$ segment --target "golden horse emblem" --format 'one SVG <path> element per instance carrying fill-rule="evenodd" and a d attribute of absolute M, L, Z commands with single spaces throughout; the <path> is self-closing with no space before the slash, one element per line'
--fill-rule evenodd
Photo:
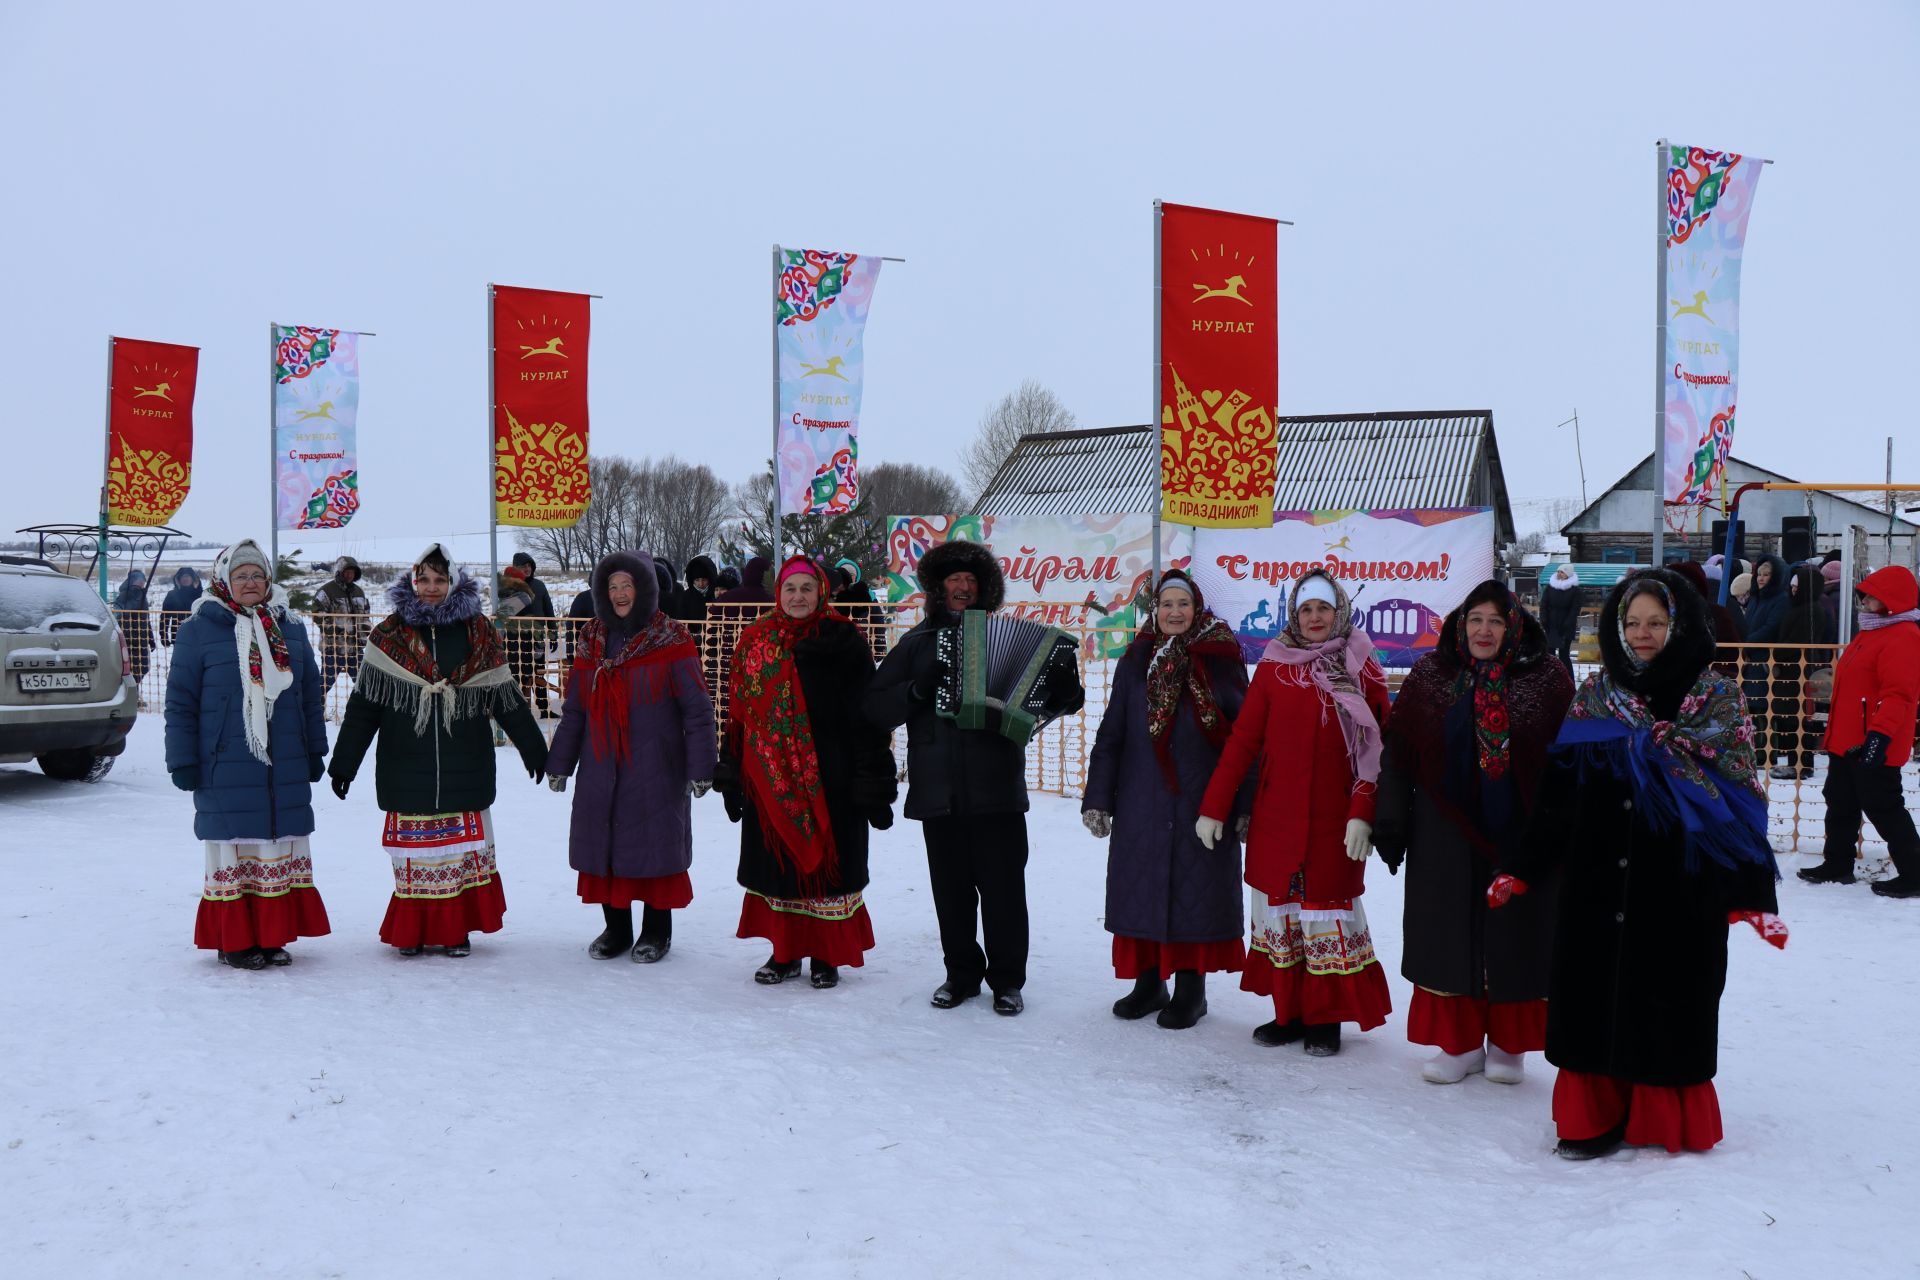
<path fill-rule="evenodd" d="M 1239 301 L 1248 306 L 1254 305 L 1240 291 L 1247 285 L 1244 277 L 1237 274 L 1230 277 L 1218 288 L 1211 288 L 1204 283 L 1196 282 L 1191 286 L 1200 293 L 1191 300 L 1195 303 L 1213 298 L 1225 298 Z"/>
<path fill-rule="evenodd" d="M 521 345 L 522 356 L 523 360 L 540 355 L 552 355 L 567 359 L 565 353 L 560 349 L 564 338 L 555 335 L 542 346 Z"/>
<path fill-rule="evenodd" d="M 839 371 L 844 362 L 843 357 L 836 355 L 831 357 L 822 365 L 815 365 L 801 360 L 802 376 L 830 376 L 845 380 L 849 380 Z"/>
<path fill-rule="evenodd" d="M 296 421 L 323 419 L 329 421 L 336 421 L 332 416 L 331 411 L 333 407 L 331 400 L 318 403 L 314 409 L 299 411 Z"/>
<path fill-rule="evenodd" d="M 1698 316 L 1710 324 L 1715 323 L 1705 310 L 1708 294 L 1703 291 L 1696 291 L 1691 305 L 1683 305 L 1678 299 L 1669 299 L 1670 305 L 1675 309 L 1671 319 L 1677 320 L 1681 315 L 1692 314 Z"/>
<path fill-rule="evenodd" d="M 148 397 L 159 398 L 171 402 L 170 389 L 170 382 L 163 381 L 157 383 L 151 388 L 144 388 L 136 386 L 134 390 L 134 398 L 143 398 Z"/>

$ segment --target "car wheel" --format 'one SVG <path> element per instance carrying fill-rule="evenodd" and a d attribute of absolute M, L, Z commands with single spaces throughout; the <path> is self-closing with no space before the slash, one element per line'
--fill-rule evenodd
<path fill-rule="evenodd" d="M 65 781 L 96 782 L 105 776 L 112 768 L 116 757 L 96 754 L 89 750 L 77 749 L 50 752 L 36 758 L 43 773 L 52 778 Z"/>

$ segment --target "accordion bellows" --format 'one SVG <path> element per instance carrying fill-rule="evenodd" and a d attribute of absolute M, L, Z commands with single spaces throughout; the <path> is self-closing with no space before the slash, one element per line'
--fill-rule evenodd
<path fill-rule="evenodd" d="M 1056 714 L 1047 710 L 1065 674 L 1077 675 L 1074 640 L 1059 628 L 1017 618 L 995 615 L 969 608 L 957 624 L 940 629 L 936 637 L 937 652 L 947 671 L 934 693 L 934 712 L 967 729 L 996 729 L 1004 736 L 1023 745 Z"/>

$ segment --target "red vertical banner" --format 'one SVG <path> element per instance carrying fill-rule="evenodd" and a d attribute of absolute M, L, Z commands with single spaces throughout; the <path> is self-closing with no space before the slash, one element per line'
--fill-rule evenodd
<path fill-rule="evenodd" d="M 591 298 L 583 294 L 494 286 L 492 290 L 494 432 L 496 523 L 507 526 L 568 527 L 580 520 L 591 500 L 588 460 L 588 364 Z"/>
<path fill-rule="evenodd" d="M 1276 220 L 1165 203 L 1161 223 L 1161 482 L 1163 518 L 1202 527 L 1265 527 L 1272 524 L 1277 444 L 1277 323 Z"/>
<path fill-rule="evenodd" d="M 174 517 L 190 490 L 193 439 L 192 416 L 197 374 L 198 348 L 115 337 L 110 366 L 107 466 L 108 519 L 113 525 L 162 526 Z"/>

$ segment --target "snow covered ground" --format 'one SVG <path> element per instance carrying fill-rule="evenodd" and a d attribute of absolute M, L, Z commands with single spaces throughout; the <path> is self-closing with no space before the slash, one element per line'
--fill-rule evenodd
<path fill-rule="evenodd" d="M 735 839 L 716 798 L 698 804 L 697 902 L 680 916 L 672 956 L 654 968 L 586 958 L 599 915 L 574 899 L 564 848 L 566 801 L 508 771 L 497 814 L 508 923 L 464 960 L 399 958 L 375 938 L 390 883 L 369 776 L 346 803 L 324 796 L 314 857 L 336 933 L 295 946 L 293 967 L 250 974 L 224 969 L 189 942 L 202 861 L 188 808 L 161 768 L 158 717 L 137 728 L 128 754 L 98 786 L 53 783 L 31 768 L 0 768 L 0 1019 L 7 1047 L 0 1117 L 0 1232 L 8 1276 L 1149 1276 L 1593 1276 L 1774 1278 L 1914 1275 L 1920 1250 L 1920 1127 L 1908 1074 L 1920 1056 L 1920 904 L 1786 881 L 1780 892 L 1794 938 L 1783 954 L 1737 932 L 1723 1016 L 1720 1091 L 1729 1140 L 1704 1157 L 1635 1150 L 1586 1166 L 1551 1155 L 1550 1069 L 1538 1062 L 1522 1086 L 1424 1084 L 1402 1020 L 1410 990 L 1398 976 L 1400 882 L 1373 866 L 1368 903 L 1402 1014 L 1325 1062 L 1249 1040 L 1268 1005 L 1217 979 L 1208 1018 L 1188 1033 L 1116 1021 L 1102 910 L 1103 847 L 1082 832 L 1075 801 L 1036 799 L 1030 876 L 1034 946 L 1026 1016 L 1001 1020 L 980 1001 L 943 1013 L 925 1002 L 942 975 L 917 824 L 877 836 L 870 901 L 880 948 L 835 991 L 752 983 L 765 946 L 736 939 Z"/>

